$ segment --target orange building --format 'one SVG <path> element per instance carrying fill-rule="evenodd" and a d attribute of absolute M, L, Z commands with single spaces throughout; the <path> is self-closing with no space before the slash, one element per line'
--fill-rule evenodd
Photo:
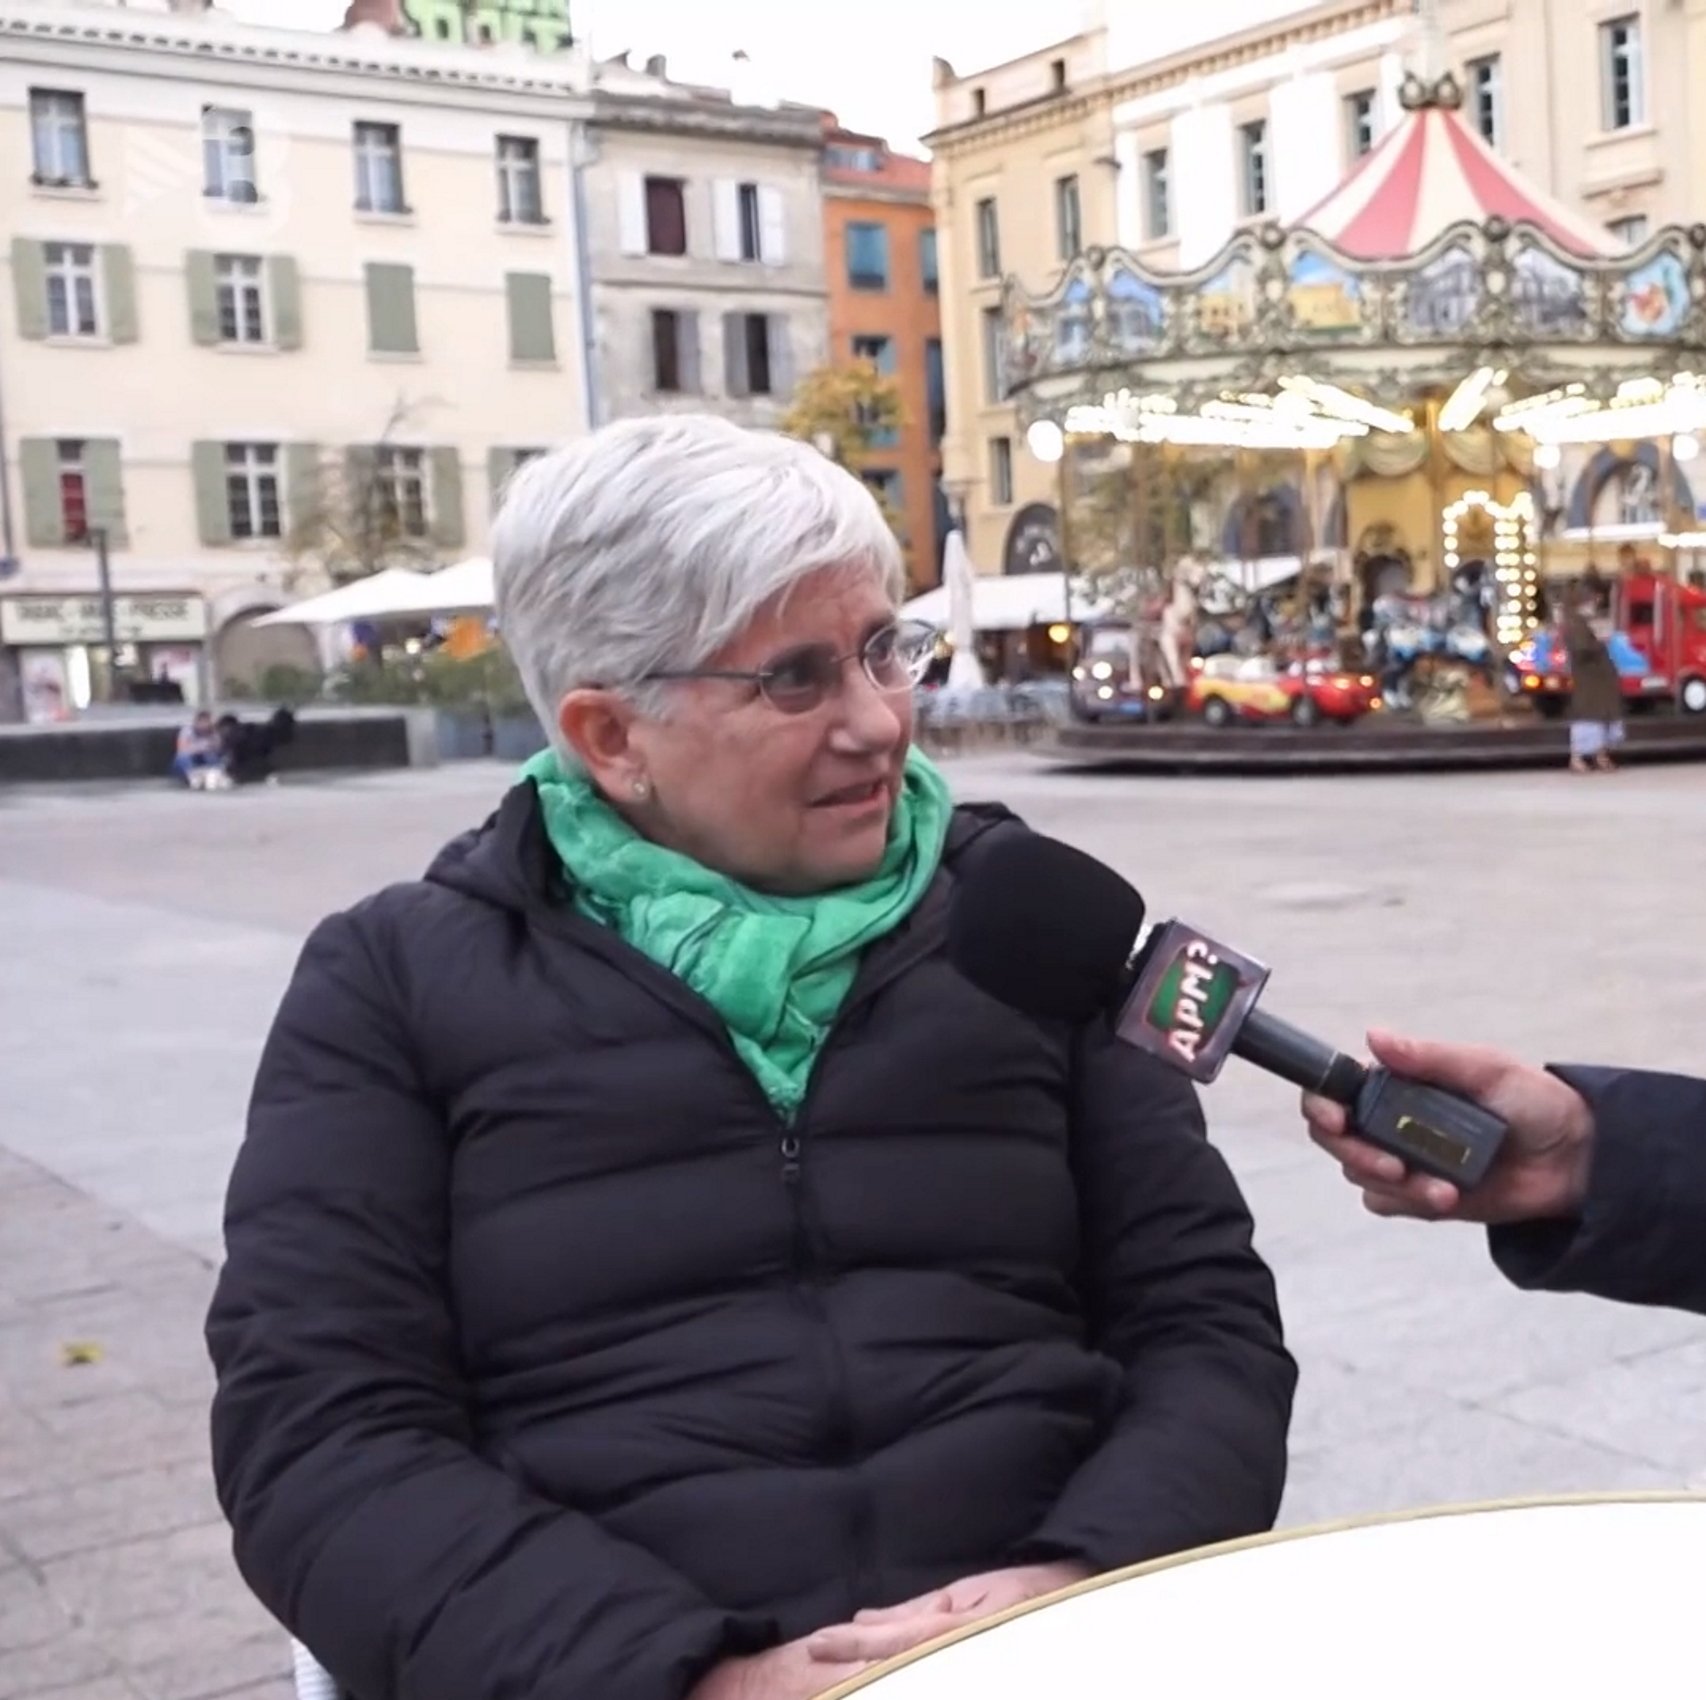
<path fill-rule="evenodd" d="M 824 196 L 831 360 L 839 365 L 866 358 L 900 383 L 905 421 L 891 441 L 875 445 L 862 474 L 902 518 L 909 578 L 915 590 L 938 583 L 946 513 L 939 492 L 945 411 L 931 172 L 928 162 L 891 152 L 884 140 L 841 130 L 830 120 L 825 135 Z"/>

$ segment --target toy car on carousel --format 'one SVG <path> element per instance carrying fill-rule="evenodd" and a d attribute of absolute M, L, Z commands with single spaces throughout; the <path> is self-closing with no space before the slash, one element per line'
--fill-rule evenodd
<path fill-rule="evenodd" d="M 1326 722 L 1350 724 L 1382 706 L 1374 676 L 1349 672 L 1317 660 L 1282 666 L 1267 656 L 1245 657 L 1224 654 L 1201 662 L 1186 693 L 1186 710 L 1213 727 L 1283 721 L 1305 728 Z"/>

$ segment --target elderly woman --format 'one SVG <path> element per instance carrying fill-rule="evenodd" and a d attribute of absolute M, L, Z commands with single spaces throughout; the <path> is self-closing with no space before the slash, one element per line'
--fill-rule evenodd
<path fill-rule="evenodd" d="M 309 940 L 265 1050 L 227 1211 L 227 1257 L 210 1318 L 216 1475 L 243 1572 L 262 1600 L 360 1700 L 802 1700 L 958 1624 L 1104 1570 L 1268 1527 L 1280 1501 L 1294 1372 L 1245 1208 L 1184 1082 L 1108 1034 L 1043 1027 L 992 1002 L 955 974 L 944 953 L 956 875 L 993 835 L 1026 830 L 1001 809 L 954 810 L 941 776 L 910 746 L 912 695 L 935 635 L 897 617 L 901 563 L 877 504 L 857 481 L 806 446 L 702 417 L 619 423 L 521 472 L 493 536 L 501 626 L 553 742 L 487 823 L 446 848 L 428 873 L 324 922 Z"/>

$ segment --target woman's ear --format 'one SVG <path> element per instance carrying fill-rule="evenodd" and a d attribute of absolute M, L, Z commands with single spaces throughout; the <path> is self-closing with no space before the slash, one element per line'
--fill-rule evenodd
<path fill-rule="evenodd" d="M 632 735 L 636 717 L 632 706 L 614 692 L 591 688 L 571 691 L 558 706 L 558 728 L 598 788 L 609 798 L 629 800 L 649 785 L 642 758 Z"/>

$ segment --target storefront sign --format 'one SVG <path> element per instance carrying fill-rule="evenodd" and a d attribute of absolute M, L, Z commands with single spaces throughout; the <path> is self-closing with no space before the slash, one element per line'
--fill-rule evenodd
<path fill-rule="evenodd" d="M 1058 572 L 1062 570 L 1058 517 L 1054 508 L 1047 504 L 1032 504 L 1020 510 L 1010 525 L 1003 552 L 1003 572 L 1010 575 Z"/>
<path fill-rule="evenodd" d="M 0 642 L 15 647 L 59 647 L 105 643 L 106 633 L 101 597 L 27 595 L 0 598 Z M 199 596 L 163 594 L 159 595 L 121 595 L 114 598 L 115 632 L 120 643 L 199 642 L 207 637 L 206 605 Z"/>

